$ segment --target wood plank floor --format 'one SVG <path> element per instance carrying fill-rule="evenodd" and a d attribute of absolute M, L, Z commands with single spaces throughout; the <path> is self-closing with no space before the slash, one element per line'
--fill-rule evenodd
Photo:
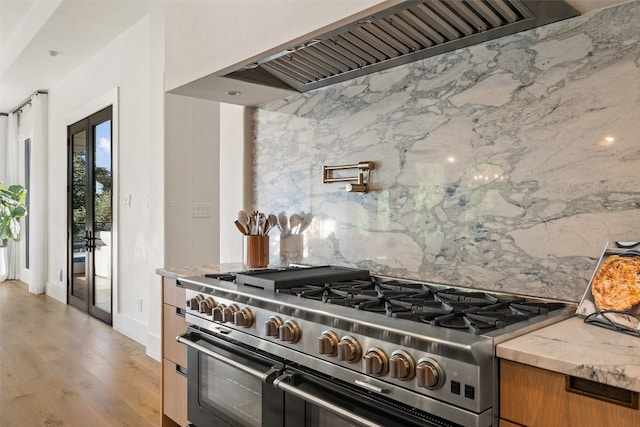
<path fill-rule="evenodd" d="M 161 364 L 146 355 L 144 347 L 114 330 L 109 326 L 76 309 L 46 296 L 29 294 L 25 284 L 17 281 L 0 282 L 0 426 L 158 426 L 161 422 L 160 380 Z"/>

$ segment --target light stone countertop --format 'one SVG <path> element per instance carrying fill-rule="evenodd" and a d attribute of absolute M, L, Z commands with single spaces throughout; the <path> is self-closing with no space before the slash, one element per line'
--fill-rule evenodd
<path fill-rule="evenodd" d="M 498 357 L 509 360 L 559 373 L 590 380 L 633 391 L 640 392 L 640 338 L 596 326 L 584 324 L 582 317 L 576 316 L 508 341 L 498 345 L 496 351 Z"/>
<path fill-rule="evenodd" d="M 224 263 L 222 264 L 217 264 L 193 266 L 167 267 L 156 269 L 156 274 L 169 278 L 176 279 L 181 277 L 198 276 L 208 273 L 215 273 L 246 270 L 247 268 L 241 263 Z"/>

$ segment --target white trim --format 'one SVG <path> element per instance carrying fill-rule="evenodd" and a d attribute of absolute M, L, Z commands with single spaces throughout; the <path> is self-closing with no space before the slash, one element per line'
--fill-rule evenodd
<path fill-rule="evenodd" d="M 118 320 L 118 328 L 116 328 L 116 317 L 114 312 L 114 322 L 113 329 L 121 333 L 146 347 L 147 335 L 147 325 L 136 319 L 125 314 L 119 314 L 117 318 Z"/>
<path fill-rule="evenodd" d="M 67 299 L 67 291 L 63 283 L 47 281 L 46 286 L 46 294 L 51 297 L 59 301 L 59 302 L 66 303 Z"/>
<path fill-rule="evenodd" d="M 113 328 L 123 333 L 124 325 L 136 323 L 135 319 L 129 318 L 123 319 L 124 315 L 120 315 L 119 302 L 118 248 L 119 244 L 119 136 L 119 88 L 116 87 L 108 92 L 69 114 L 65 119 L 66 126 L 69 126 L 92 115 L 93 114 L 109 106 L 112 106 L 112 198 L 113 217 L 112 232 L 112 280 L 113 304 L 112 308 Z M 134 327 L 129 333 L 124 334 L 133 337 L 141 334 Z M 65 295 L 64 301 L 68 303 L 67 298 L 67 289 L 64 289 Z M 146 330 L 146 325 L 140 325 L 140 328 Z M 143 339 L 138 342 L 145 342 Z"/>
<path fill-rule="evenodd" d="M 147 356 L 151 357 L 158 361 L 161 361 L 161 355 L 162 357 L 161 348 L 161 339 L 160 335 L 149 332 L 147 332 L 146 347 L 146 352 Z"/>

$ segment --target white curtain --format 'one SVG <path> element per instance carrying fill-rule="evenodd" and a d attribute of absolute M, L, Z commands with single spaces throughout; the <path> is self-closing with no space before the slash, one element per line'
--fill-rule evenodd
<path fill-rule="evenodd" d="M 48 188 L 47 184 L 48 168 L 48 94 L 38 93 L 32 97 L 32 132 L 31 149 L 30 180 L 29 235 L 29 267 L 30 275 L 29 292 L 36 294 L 41 294 L 45 292 L 46 278 L 46 249 L 47 227 L 46 221 L 47 213 Z"/>
<path fill-rule="evenodd" d="M 0 117 L 0 180 L 5 186 L 7 185 L 6 170 L 7 164 L 6 157 L 7 153 L 8 121 L 8 114 L 1 114 Z M 0 282 L 5 281 L 8 277 L 8 266 L 6 265 L 8 256 L 7 253 L 8 249 L 0 251 Z"/>
<path fill-rule="evenodd" d="M 6 144 L 6 165 L 3 184 L 7 186 L 19 183 L 19 158 L 18 135 L 18 115 L 13 113 L 8 116 Z M 7 246 L 8 257 L 7 280 L 19 279 L 19 249 L 18 244 L 9 239 Z"/>
<path fill-rule="evenodd" d="M 5 112 L 0 115 L 0 182 L 3 182 L 4 185 L 7 185 L 6 174 L 6 164 L 7 166 L 6 157 L 7 152 L 8 122 L 8 116 Z"/>

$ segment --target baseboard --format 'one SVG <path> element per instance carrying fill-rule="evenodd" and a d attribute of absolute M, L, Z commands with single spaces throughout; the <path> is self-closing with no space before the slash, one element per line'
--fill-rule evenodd
<path fill-rule="evenodd" d="M 150 333 L 147 333 L 146 354 L 151 357 L 158 361 L 161 361 L 161 337 L 158 335 Z"/>
<path fill-rule="evenodd" d="M 147 345 L 147 325 L 127 315 L 114 313 L 113 318 L 113 329 L 132 339 L 137 342 L 146 347 Z"/>
<path fill-rule="evenodd" d="M 66 288 L 63 284 L 54 282 L 47 281 L 46 285 L 45 294 L 59 301 L 64 304 L 68 303 L 67 302 L 67 292 Z"/>

